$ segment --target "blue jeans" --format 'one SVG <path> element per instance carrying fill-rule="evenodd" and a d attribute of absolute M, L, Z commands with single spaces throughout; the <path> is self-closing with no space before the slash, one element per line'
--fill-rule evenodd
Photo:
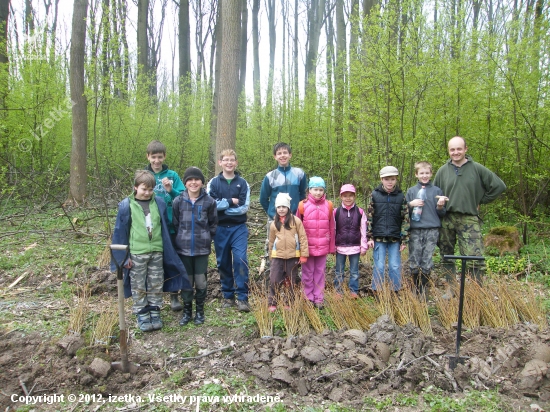
<path fill-rule="evenodd" d="M 334 283 L 335 288 L 339 293 L 343 292 L 341 287 L 344 281 L 344 277 L 346 258 L 349 257 L 350 275 L 349 284 L 349 288 L 350 292 L 357 293 L 359 288 L 359 260 L 360 254 L 344 255 L 345 254 L 336 253 L 336 263 Z"/>
<path fill-rule="evenodd" d="M 386 255 L 388 255 L 389 277 L 393 290 L 397 291 L 401 289 L 401 267 L 400 242 L 375 242 L 373 256 L 374 262 L 372 288 L 373 290 L 377 290 L 382 285 L 385 280 L 385 267 Z"/>
<path fill-rule="evenodd" d="M 222 293 L 225 299 L 234 299 L 235 297 L 239 300 L 248 301 L 248 291 L 249 273 L 247 256 L 248 236 L 248 229 L 245 223 L 240 225 L 227 227 L 218 225 L 214 239 L 214 243 L 218 270 L 220 277 Z"/>

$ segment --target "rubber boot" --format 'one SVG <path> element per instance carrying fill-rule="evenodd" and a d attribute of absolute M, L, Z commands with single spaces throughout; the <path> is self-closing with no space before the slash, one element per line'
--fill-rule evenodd
<path fill-rule="evenodd" d="M 475 281 L 481 286 L 482 286 L 483 280 L 484 270 L 480 267 L 474 267 L 470 270 L 472 270 L 472 276 Z"/>
<path fill-rule="evenodd" d="M 174 311 L 180 311 L 184 308 L 183 307 L 179 299 L 179 293 L 177 292 L 171 292 L 170 294 L 171 310 Z"/>
<path fill-rule="evenodd" d="M 190 302 L 184 302 L 183 309 L 183 316 L 179 323 L 182 327 L 188 324 L 192 319 L 192 301 Z"/>
<path fill-rule="evenodd" d="M 414 288 L 414 290 L 417 295 L 421 293 L 420 289 L 421 285 L 420 280 L 420 276 L 419 269 L 411 269 L 411 274 L 413 282 Z"/>
<path fill-rule="evenodd" d="M 428 288 L 429 280 L 431 275 L 430 272 L 425 273 L 421 268 L 419 274 L 418 287 L 418 291 L 420 295 L 424 296 L 424 297 L 427 302 L 428 298 Z"/>
<path fill-rule="evenodd" d="M 158 306 L 154 306 L 150 311 L 150 317 L 153 330 L 159 330 L 161 329 L 163 325 L 160 314 L 160 309 Z"/>
<path fill-rule="evenodd" d="M 140 330 L 144 332 L 149 332 L 153 330 L 153 326 L 151 320 L 150 311 L 149 307 L 147 307 L 143 309 L 136 315 L 137 317 L 137 325 Z"/>
<path fill-rule="evenodd" d="M 447 289 L 445 293 L 442 297 L 443 299 L 447 300 L 451 299 L 454 295 L 451 287 L 456 281 L 456 270 L 454 262 L 444 261 L 443 264 L 443 268 L 447 284 Z"/>
<path fill-rule="evenodd" d="M 196 312 L 194 320 L 194 324 L 197 325 L 203 324 L 205 321 L 204 309 L 204 305 L 207 293 L 207 289 L 197 289 L 196 294 L 195 300 L 196 302 Z"/>

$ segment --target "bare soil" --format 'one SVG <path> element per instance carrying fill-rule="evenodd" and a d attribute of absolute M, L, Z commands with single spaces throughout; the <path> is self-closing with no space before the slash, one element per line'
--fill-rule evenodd
<path fill-rule="evenodd" d="M 244 397 L 238 408 L 261 410 L 280 401 L 288 408 L 317 407 L 338 403 L 354 410 L 361 409 L 365 397 L 381 398 L 398 394 L 418 393 L 429 387 L 439 388 L 448 395 L 459 396 L 470 389 L 485 390 L 497 388 L 510 410 L 542 410 L 550 408 L 550 379 L 547 373 L 550 360 L 550 335 L 548 330 L 540 331 L 536 325 L 519 324 L 510 330 L 480 329 L 463 331 L 460 352 L 466 362 L 450 370 L 448 355 L 455 355 L 456 331 L 448 332 L 433 319 L 434 337 L 427 337 L 413 325 L 395 326 L 384 315 L 368 330 L 334 331 L 295 337 L 259 337 L 254 325 L 234 328 L 229 325 L 209 324 L 217 311 L 234 311 L 234 322 L 245 316 L 234 309 L 220 309 L 217 301 L 220 297 L 219 282 L 214 271 L 211 275 L 206 325 L 179 328 L 180 313 L 170 312 L 167 304 L 162 313 L 165 325 L 163 330 L 145 334 L 136 331 L 134 324 L 130 324 L 129 359 L 140 366 L 135 374 L 108 369 L 104 378 L 97 359 L 111 362 L 120 360 L 117 344 L 111 345 L 109 351 L 102 347 L 84 347 L 84 341 L 76 336 L 52 337 L 47 331 L 47 323 L 55 321 L 55 312 L 69 312 L 63 301 L 53 299 L 51 294 L 37 295 L 36 290 L 44 286 L 44 280 L 30 278 L 19 294 L 5 295 L 0 301 L 0 309 L 17 317 L 17 321 L 36 325 L 33 332 L 13 329 L 4 321 L 0 329 L 0 408 L 13 411 L 22 405 L 20 396 L 64 395 L 64 403 L 45 404 L 43 399 L 34 406 L 35 410 L 123 410 L 158 410 L 160 404 L 172 410 L 196 410 L 196 403 L 189 400 L 150 402 L 147 394 L 204 396 L 204 385 L 210 383 L 228 388 L 226 395 L 237 395 L 230 389 L 235 380 L 242 383 L 240 394 L 278 397 L 250 404 Z M 93 294 L 116 302 L 116 278 L 104 269 L 90 273 L 94 287 Z M 219 410 L 230 405 L 202 399 L 201 410 Z M 117 403 L 109 402 L 109 395 L 127 396 Z M 69 393 L 77 395 L 77 402 L 67 402 Z M 422 410 L 421 405 L 399 410 Z"/>

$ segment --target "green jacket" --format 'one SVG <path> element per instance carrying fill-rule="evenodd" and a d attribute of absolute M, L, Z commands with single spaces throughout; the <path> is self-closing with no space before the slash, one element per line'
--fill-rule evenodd
<path fill-rule="evenodd" d="M 447 213 L 461 213 L 469 215 L 478 215 L 478 205 L 492 202 L 501 194 L 505 191 L 506 187 L 505 183 L 494 173 L 480 164 L 475 162 L 470 155 L 466 155 L 468 161 L 460 167 L 453 165 L 450 159 L 437 171 L 433 184 L 439 187 L 449 199 L 446 205 L 446 209 Z"/>
<path fill-rule="evenodd" d="M 154 252 L 163 252 L 163 242 L 162 238 L 160 213 L 155 198 L 154 193 L 149 203 L 152 227 L 151 238 L 146 227 L 146 221 L 144 212 L 141 206 L 135 199 L 134 194 L 129 196 L 130 202 L 130 208 L 132 216 L 132 224 L 130 228 L 129 244 L 131 253 L 137 255 L 146 254 Z"/>
<path fill-rule="evenodd" d="M 169 169 L 167 165 L 163 164 L 161 172 L 154 173 L 149 163 L 149 165 L 145 168 L 155 175 L 156 185 L 154 189 L 155 194 L 163 199 L 167 206 L 168 220 L 169 218 L 168 224 L 170 229 L 170 233 L 175 233 L 172 223 L 172 205 L 173 201 L 181 192 L 185 190 L 185 187 L 178 174 L 174 171 Z M 169 194 L 162 185 L 162 181 L 165 177 L 173 181 L 172 190 Z"/>

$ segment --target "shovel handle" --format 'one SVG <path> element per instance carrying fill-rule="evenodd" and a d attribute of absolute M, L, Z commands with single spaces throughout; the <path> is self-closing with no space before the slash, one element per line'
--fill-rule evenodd
<path fill-rule="evenodd" d="M 115 244 L 111 244 L 110 247 L 113 250 L 127 250 L 128 246 L 129 245 Z"/>

